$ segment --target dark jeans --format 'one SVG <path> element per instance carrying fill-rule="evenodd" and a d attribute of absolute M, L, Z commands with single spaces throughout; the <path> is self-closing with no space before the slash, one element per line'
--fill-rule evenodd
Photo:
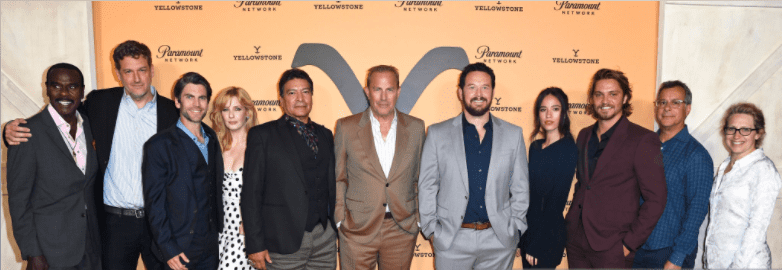
<path fill-rule="evenodd" d="M 663 268 L 668 259 L 671 255 L 673 251 L 672 247 L 669 247 L 656 250 L 647 250 L 642 248 L 637 251 L 633 264 L 633 268 Z M 693 268 L 695 263 L 695 259 L 697 254 L 697 246 L 691 254 L 687 255 L 682 263 L 681 267 L 686 269 L 689 268 Z"/>
<path fill-rule="evenodd" d="M 102 234 L 103 256 L 103 269 L 110 270 L 136 270 L 140 253 L 144 264 L 147 270 L 159 270 L 163 269 L 163 262 L 159 261 L 151 251 L 152 243 L 152 237 L 148 225 L 146 216 L 141 218 L 114 214 L 110 213 L 102 213 L 105 217 Z"/>

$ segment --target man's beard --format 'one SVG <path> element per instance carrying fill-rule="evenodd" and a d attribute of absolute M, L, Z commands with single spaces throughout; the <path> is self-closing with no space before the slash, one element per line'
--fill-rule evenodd
<path fill-rule="evenodd" d="M 490 109 L 491 106 L 488 100 L 487 100 L 483 97 L 477 97 L 470 100 L 470 102 L 475 101 L 483 101 L 485 105 L 485 107 L 480 109 L 471 107 L 465 100 L 463 96 L 462 101 L 462 103 L 466 111 L 471 115 L 477 117 L 485 115 Z"/>

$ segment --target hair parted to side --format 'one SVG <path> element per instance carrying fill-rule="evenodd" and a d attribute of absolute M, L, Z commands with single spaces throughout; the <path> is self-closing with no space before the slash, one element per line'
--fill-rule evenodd
<path fill-rule="evenodd" d="M 561 108 L 559 123 L 558 128 L 562 138 L 573 137 L 570 129 L 569 108 L 568 97 L 563 90 L 557 87 L 549 87 L 540 92 L 536 99 L 533 112 L 534 128 L 529 140 L 533 142 L 539 133 L 545 139 L 547 135 L 547 131 L 543 129 L 540 120 L 539 112 L 543 100 L 550 95 L 555 97 L 560 102 Z"/>
<path fill-rule="evenodd" d="M 762 110 L 752 103 L 741 102 L 732 105 L 727 109 L 724 116 L 722 120 L 721 131 L 722 136 L 726 136 L 724 131 L 728 126 L 728 122 L 731 116 L 738 114 L 746 114 L 752 117 L 754 124 L 754 128 L 758 129 L 756 132 L 761 136 L 755 142 L 755 147 L 756 149 L 761 147 L 766 134 L 765 127 L 765 119 Z"/>
<path fill-rule="evenodd" d="M 128 40 L 118 45 L 114 50 L 112 58 L 113 58 L 116 70 L 121 70 L 120 61 L 126 57 L 131 57 L 137 59 L 142 56 L 146 58 L 148 66 L 152 67 L 151 58 L 151 52 L 149 48 L 144 44 L 133 40 Z"/>
<path fill-rule="evenodd" d="M 598 81 L 605 79 L 612 79 L 618 82 L 619 85 L 623 92 L 623 96 L 627 97 L 627 102 L 622 105 L 622 112 L 623 116 L 628 117 L 633 113 L 633 107 L 631 103 L 632 95 L 632 90 L 628 79 L 622 71 L 607 69 L 604 68 L 597 71 L 593 76 L 590 83 L 590 87 L 588 91 L 588 96 L 586 109 L 586 113 L 594 117 L 595 113 L 594 106 L 594 101 L 593 97 L 595 90 Z"/>
<path fill-rule="evenodd" d="M 670 81 L 667 81 L 662 83 L 659 88 L 657 92 L 657 97 L 658 99 L 660 94 L 663 90 L 676 87 L 680 87 L 685 90 L 685 94 L 684 103 L 688 105 L 692 104 L 692 93 L 688 86 L 684 83 L 678 80 L 674 80 Z"/>
<path fill-rule="evenodd" d="M 196 84 L 201 85 L 205 87 L 207 92 L 207 103 L 211 98 L 212 94 L 212 90 L 210 85 L 208 81 L 201 75 L 195 72 L 187 72 L 180 77 L 175 83 L 173 91 L 173 97 L 178 100 L 181 100 L 181 95 L 183 90 L 187 84 Z"/>
<path fill-rule="evenodd" d="M 399 72 L 397 68 L 393 66 L 387 65 L 379 65 L 371 68 L 367 71 L 366 83 L 365 88 L 369 88 L 371 84 L 371 76 L 375 73 L 389 72 L 393 74 L 395 76 L 396 80 L 396 86 L 398 89 L 400 85 Z"/>
<path fill-rule="evenodd" d="M 241 105 L 243 107 L 247 110 L 249 119 L 245 127 L 245 132 L 248 132 L 250 128 L 258 124 L 257 115 L 252 99 L 244 89 L 239 87 L 232 86 L 224 89 L 218 92 L 215 98 L 210 115 L 213 129 L 216 133 L 219 140 L 222 151 L 229 151 L 233 142 L 232 136 L 226 127 L 222 117 L 222 112 L 226 107 L 228 103 L 232 98 L 236 97 Z"/>
<path fill-rule="evenodd" d="M 293 69 L 286 70 L 281 76 L 278 82 L 278 88 L 280 97 L 284 97 L 284 85 L 289 81 L 295 79 L 301 79 L 306 80 L 309 84 L 310 88 L 310 92 L 314 95 L 314 86 L 312 81 L 309 75 L 304 71 L 300 69 L 296 68 L 291 68 Z"/>

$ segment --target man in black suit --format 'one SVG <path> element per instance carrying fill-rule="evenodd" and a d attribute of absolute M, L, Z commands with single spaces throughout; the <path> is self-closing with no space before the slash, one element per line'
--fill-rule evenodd
<path fill-rule="evenodd" d="M 298 69 L 291 69 L 283 73 L 278 84 L 281 104 L 285 114 L 281 118 L 252 128 L 248 134 L 243 176 L 244 182 L 241 197 L 241 211 L 245 233 L 246 249 L 251 265 L 259 269 L 336 269 L 336 229 L 333 217 L 336 190 L 334 166 L 333 133 L 323 126 L 312 122 L 308 115 L 312 109 L 313 84 L 307 73 Z"/>
<path fill-rule="evenodd" d="M 140 253 L 147 270 L 162 270 L 163 263 L 157 260 L 151 251 L 151 238 L 145 218 L 141 171 L 142 153 L 143 145 L 149 137 L 175 124 L 180 114 L 172 101 L 158 94 L 156 90 L 151 84 L 154 73 L 154 67 L 151 62 L 151 52 L 147 46 L 136 41 L 129 40 L 120 44 L 114 49 L 113 56 L 116 74 L 124 86 L 90 92 L 78 111 L 87 116 L 91 121 L 93 141 L 87 143 L 94 144 L 98 159 L 98 172 L 95 188 L 95 199 L 98 203 L 98 217 L 102 237 L 104 270 L 136 270 Z M 18 126 L 24 119 L 17 119 L 7 124 L 4 137 L 8 145 L 15 145 L 27 141 L 31 134 L 29 129 Z"/>
<path fill-rule="evenodd" d="M 168 268 L 173 270 L 196 269 L 215 270 L 218 265 L 218 234 L 222 229 L 223 212 L 222 199 L 223 160 L 218 139 L 214 131 L 201 121 L 205 117 L 212 90 L 207 80 L 196 72 L 185 73 L 174 85 L 174 96 L 176 105 L 180 110 L 180 118 L 175 125 L 151 137 L 144 145 L 144 158 L 142 166 L 145 206 L 154 242 L 153 251 L 158 258 L 167 263 Z"/>
<path fill-rule="evenodd" d="M 92 137 L 90 125 L 85 117 L 76 111 L 84 96 L 83 75 L 77 67 L 66 63 L 60 63 L 50 67 L 46 77 L 46 92 L 51 103 L 42 111 L 27 120 L 25 127 L 38 134 L 27 143 L 15 146 L 9 146 L 7 179 L 9 207 L 14 235 L 22 256 L 28 261 L 27 269 L 86 269 L 97 270 L 101 268 L 100 251 L 100 242 L 93 191 L 98 166 L 95 151 L 91 145 Z"/>

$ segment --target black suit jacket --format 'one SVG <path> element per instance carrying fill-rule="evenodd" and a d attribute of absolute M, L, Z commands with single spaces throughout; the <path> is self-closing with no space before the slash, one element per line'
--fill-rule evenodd
<path fill-rule="evenodd" d="M 217 136 L 213 130 L 206 125 L 202 123 L 205 132 L 209 139 L 208 147 L 209 166 L 205 161 L 199 149 L 188 135 L 175 125 L 151 137 L 144 145 L 144 157 L 142 165 L 145 207 L 153 239 L 153 253 L 164 262 L 183 252 L 188 251 L 194 235 L 194 230 L 197 217 L 197 213 L 205 213 L 206 209 L 198 209 L 197 205 L 196 190 L 202 188 L 194 185 L 210 175 L 215 179 L 205 179 L 213 184 L 213 201 L 212 209 L 216 219 L 211 221 L 219 233 L 222 229 L 224 212 L 222 201 L 223 162 L 222 153 Z M 207 171 L 214 170 L 212 174 Z"/>
<path fill-rule="evenodd" d="M 79 264 L 85 251 L 85 239 L 91 240 L 96 254 L 90 255 L 100 259 L 100 241 L 93 190 L 98 167 L 96 153 L 91 145 L 92 138 L 90 123 L 82 114 L 87 153 L 86 173 L 82 173 L 76 164 L 70 150 L 64 141 L 49 111 L 45 109 L 28 119 L 25 125 L 35 136 L 29 138 L 28 142 L 8 147 L 8 168 L 7 181 L 9 206 L 14 236 L 23 257 L 44 255 L 51 267 L 70 267 Z"/>
<path fill-rule="evenodd" d="M 99 205 L 103 205 L 104 176 L 109 161 L 118 114 L 120 104 L 124 91 L 124 87 L 113 88 L 93 91 L 88 94 L 86 99 L 79 108 L 80 113 L 88 116 L 91 121 L 92 131 L 92 135 L 97 156 L 98 162 L 98 173 L 95 188 L 95 199 Z M 174 126 L 179 118 L 179 111 L 172 100 L 162 96 L 158 91 L 157 100 L 157 131 L 161 132 L 169 127 Z M 103 213 L 102 208 L 98 213 Z"/>
<path fill-rule="evenodd" d="M 296 252 L 300 247 L 305 229 L 308 211 L 308 192 L 300 157 L 293 140 L 298 138 L 292 138 L 288 122 L 281 118 L 252 128 L 248 133 L 243 174 L 244 184 L 241 195 L 241 211 L 245 233 L 246 251 L 248 255 L 266 250 L 281 254 L 290 254 Z M 329 157 L 328 189 L 329 195 L 329 217 L 332 228 L 336 229 L 333 216 L 336 190 L 333 139 L 333 133 L 323 126 L 315 124 L 315 130 L 320 142 L 328 147 L 319 148 L 319 156 Z"/>

